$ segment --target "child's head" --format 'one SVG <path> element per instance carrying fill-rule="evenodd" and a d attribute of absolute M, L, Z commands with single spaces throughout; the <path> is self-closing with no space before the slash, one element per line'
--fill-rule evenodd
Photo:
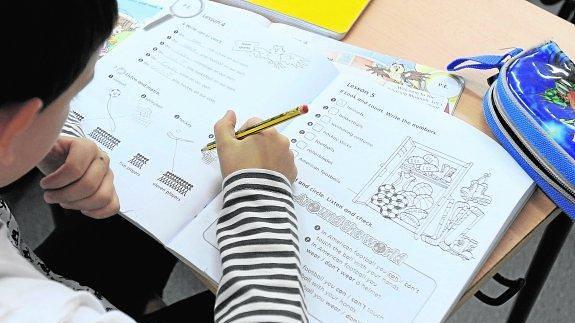
<path fill-rule="evenodd" d="M 116 0 L 61 0 L 55 1 L 34 0 L 30 1 L 8 1 L 2 4 L 0 14 L 0 31 L 2 38 L 0 51 L 0 187 L 6 186 L 28 172 L 43 159 L 55 142 L 68 114 L 70 101 L 91 79 L 99 48 L 112 31 L 117 17 L 117 7 Z"/>

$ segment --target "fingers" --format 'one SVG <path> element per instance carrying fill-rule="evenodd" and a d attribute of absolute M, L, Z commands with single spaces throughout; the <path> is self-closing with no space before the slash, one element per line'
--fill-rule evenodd
<path fill-rule="evenodd" d="M 40 183 L 41 187 L 45 189 L 57 189 L 62 188 L 80 179 L 86 172 L 92 163 L 94 159 L 100 152 L 99 148 L 92 142 L 88 140 L 77 140 L 75 141 L 71 141 L 68 155 L 63 165 L 51 174 L 42 179 Z"/>
<path fill-rule="evenodd" d="M 286 137 L 288 148 L 288 157 L 289 161 L 288 162 L 291 166 L 289 172 L 286 177 L 287 177 L 289 181 L 293 184 L 297 178 L 298 172 L 297 168 L 295 164 L 295 157 L 293 151 L 289 149 L 290 142 L 288 138 Z"/>
<path fill-rule="evenodd" d="M 114 191 L 113 197 L 110 203 L 106 206 L 102 208 L 96 210 L 86 211 L 82 211 L 83 214 L 90 217 L 97 219 L 101 219 L 106 218 L 112 216 L 116 214 L 120 211 L 120 206 L 119 199 L 116 193 Z"/>
<path fill-rule="evenodd" d="M 253 118 L 248 119 L 242 126 L 239 131 L 242 131 L 251 127 L 263 121 L 262 120 L 262 119 L 255 117 L 251 117 Z"/>
<path fill-rule="evenodd" d="M 235 136 L 236 116 L 233 111 L 229 110 L 224 116 L 224 117 L 217 122 L 214 127 L 214 132 L 216 140 L 217 145 L 220 146 L 235 141 Z"/>
<path fill-rule="evenodd" d="M 240 131 L 245 130 L 258 124 L 262 122 L 262 119 L 255 117 L 251 117 L 253 118 L 248 119 L 240 129 Z M 261 131 L 258 133 L 267 137 L 267 136 L 278 135 L 279 133 L 275 127 L 273 127 Z"/>
<path fill-rule="evenodd" d="M 288 138 L 285 136 L 278 133 L 279 136 L 278 141 L 280 145 L 283 149 L 289 150 L 290 144 L 291 144 L 289 138 Z"/>
<path fill-rule="evenodd" d="M 55 189 L 47 190 L 44 194 L 44 198 L 47 203 L 68 203 L 85 199 L 95 194 L 101 186 L 103 182 L 111 176 L 113 176 L 109 168 L 109 159 L 106 154 L 102 153 L 97 157 L 95 158 L 81 176 L 81 178 L 69 185 L 59 189 Z"/>
<path fill-rule="evenodd" d="M 112 201 L 115 195 L 115 191 L 113 181 L 113 174 L 110 170 L 103 178 L 100 186 L 91 194 L 86 197 L 79 199 L 70 201 L 62 202 L 58 202 L 63 208 L 73 210 L 78 210 L 89 211 L 98 210 L 107 207 Z"/>

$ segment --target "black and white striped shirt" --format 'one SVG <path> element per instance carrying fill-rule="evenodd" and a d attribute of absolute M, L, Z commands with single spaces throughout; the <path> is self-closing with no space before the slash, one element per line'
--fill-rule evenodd
<path fill-rule="evenodd" d="M 215 322 L 307 322 L 300 268 L 297 223 L 292 196 L 291 184 L 282 174 L 268 170 L 248 169 L 233 173 L 223 181 L 224 205 L 217 227 L 217 237 L 222 261 L 223 275 L 216 300 L 215 315 Z"/>

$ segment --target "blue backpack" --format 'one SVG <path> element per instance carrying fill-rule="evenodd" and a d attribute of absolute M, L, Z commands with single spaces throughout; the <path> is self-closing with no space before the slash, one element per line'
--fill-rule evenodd
<path fill-rule="evenodd" d="M 488 80 L 492 83 L 483 100 L 484 115 L 489 126 L 501 144 L 549 197 L 573 219 L 575 219 L 575 65 L 554 42 L 548 42 L 527 50 L 515 49 L 504 55 L 489 55 L 457 59 L 447 66 L 447 70 L 454 71 L 466 68 L 483 69 L 499 68 L 499 73 Z"/>

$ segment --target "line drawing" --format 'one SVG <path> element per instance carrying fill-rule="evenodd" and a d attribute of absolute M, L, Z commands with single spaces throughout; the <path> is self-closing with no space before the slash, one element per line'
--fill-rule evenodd
<path fill-rule="evenodd" d="M 139 153 L 138 153 L 132 157 L 129 161 L 130 164 L 138 168 L 138 169 L 142 169 L 149 161 L 149 158 Z"/>
<path fill-rule="evenodd" d="M 182 178 L 174 174 L 173 172 L 167 171 L 158 179 L 159 182 L 164 184 L 168 187 L 174 190 L 183 196 L 186 196 L 193 187 L 193 185 Z"/>
<path fill-rule="evenodd" d="M 478 241 L 468 236 L 468 233 L 484 215 L 480 209 L 465 202 L 461 201 L 454 202 L 453 198 L 447 198 L 440 203 L 441 207 L 438 213 L 426 226 L 421 235 L 422 240 L 430 245 L 439 247 L 443 250 L 458 256 L 463 259 L 468 260 L 473 258 L 472 251 L 478 246 Z"/>
<path fill-rule="evenodd" d="M 217 241 L 214 240 L 215 235 L 209 233 L 214 232 L 216 232 L 217 228 L 217 220 L 212 222 L 212 224 L 205 229 L 202 236 L 206 242 L 217 250 L 219 250 L 218 246 L 217 245 Z"/>
<path fill-rule="evenodd" d="M 217 161 L 218 159 L 218 158 L 215 152 L 213 150 L 211 151 L 203 151 L 202 154 L 202 160 L 206 165 L 210 165 Z"/>
<path fill-rule="evenodd" d="M 478 241 L 467 234 L 485 214 L 480 207 L 492 203 L 492 198 L 486 194 L 488 187 L 487 180 L 491 175 L 486 173 L 482 177 L 472 180 L 469 185 L 459 190 L 460 195 L 453 197 L 455 190 L 473 165 L 471 162 L 465 162 L 454 157 L 414 141 L 411 137 L 407 137 L 387 160 L 374 174 L 355 197 L 353 202 L 365 205 L 385 218 L 413 233 L 414 239 L 442 249 L 465 260 L 473 258 L 472 251 L 478 246 Z"/>
<path fill-rule="evenodd" d="M 467 187 L 462 187 L 460 191 L 462 196 L 463 200 L 476 203 L 483 206 L 489 205 L 492 201 L 492 197 L 486 194 L 488 187 L 487 180 L 492 174 L 486 173 L 481 177 L 471 181 L 471 184 Z"/>
<path fill-rule="evenodd" d="M 152 115 L 153 109 L 148 106 L 145 100 L 145 95 L 142 95 L 138 101 L 138 103 L 135 110 L 136 110 L 132 115 L 132 120 L 136 123 L 143 127 L 148 127 L 152 122 Z"/>
<path fill-rule="evenodd" d="M 250 54 L 254 57 L 265 61 L 277 69 L 287 69 L 288 67 L 299 69 L 305 68 L 310 63 L 304 58 L 294 53 L 286 52 L 285 47 L 281 45 L 274 45 L 270 48 L 261 47 L 258 42 L 248 41 L 237 41 L 233 49 L 235 51 L 242 51 Z"/>
<path fill-rule="evenodd" d="M 112 133 L 115 132 L 117 125 L 116 127 L 116 122 L 113 116 L 112 111 L 112 104 L 113 98 L 117 98 L 121 95 L 121 91 L 118 89 L 113 89 L 109 91 L 108 98 L 106 106 L 107 114 L 108 112 L 109 120 L 111 121 L 112 125 L 111 129 L 110 129 Z"/>
<path fill-rule="evenodd" d="M 103 146 L 107 148 L 112 151 L 113 150 L 118 146 L 121 141 L 117 138 L 100 127 L 97 127 L 90 132 L 89 137 L 90 137 Z"/>
<path fill-rule="evenodd" d="M 148 127 L 152 122 L 152 118 L 153 110 L 147 102 L 141 97 L 138 101 L 137 106 L 123 109 L 121 115 L 114 111 L 113 100 L 121 95 L 120 90 L 115 89 L 110 91 L 108 97 L 106 105 L 106 114 L 102 116 L 85 118 L 83 115 L 75 111 L 71 111 L 70 117 L 80 119 L 77 121 L 93 121 L 108 120 L 110 123 L 109 131 L 114 133 L 118 127 L 119 120 L 129 118 L 137 124 L 143 127 Z"/>
<path fill-rule="evenodd" d="M 71 110 L 69 116 L 71 119 L 77 122 L 81 122 L 86 118 L 82 114 L 74 110 Z"/>
<path fill-rule="evenodd" d="M 184 138 L 179 136 L 180 130 L 172 131 L 171 130 L 167 132 L 167 137 L 171 139 L 175 142 L 174 150 L 172 158 L 172 165 L 171 172 L 175 171 L 175 162 L 178 150 L 178 146 L 179 142 L 194 143 L 194 141 L 190 140 Z"/>

